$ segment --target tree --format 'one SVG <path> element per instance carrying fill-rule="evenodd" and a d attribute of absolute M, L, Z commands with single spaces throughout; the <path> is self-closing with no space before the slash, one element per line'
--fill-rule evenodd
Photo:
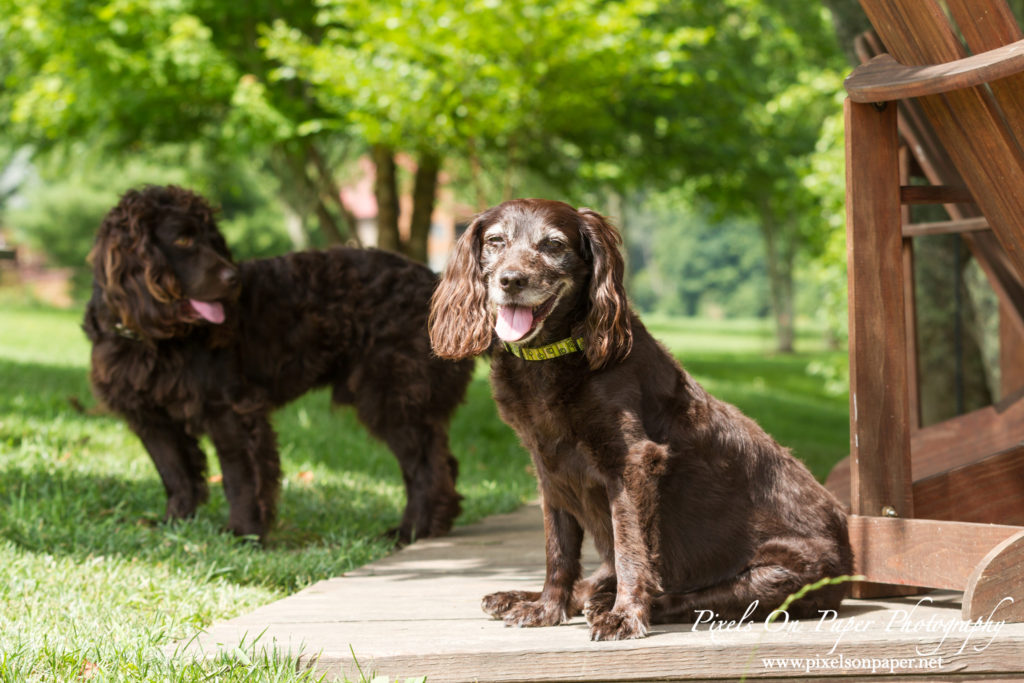
<path fill-rule="evenodd" d="M 411 236 L 402 249 L 414 255 L 424 247 L 439 171 L 446 159 L 468 160 L 469 181 L 478 204 L 488 203 L 484 175 L 499 176 L 499 200 L 515 192 L 514 171 L 523 167 L 551 178 L 565 178 L 568 170 L 579 171 L 584 182 L 600 178 L 602 172 L 619 173 L 612 165 L 573 166 L 574 159 L 623 158 L 634 139 L 647 133 L 628 126 L 641 120 L 626 116 L 638 88 L 663 87 L 664 75 L 649 76 L 664 69 L 664 54 L 683 45 L 687 37 L 657 28 L 651 20 L 662 3 L 648 0 L 479 0 L 412 3 L 401 0 L 324 0 L 318 20 L 319 38 L 280 20 L 262 40 L 268 55 L 285 65 L 280 72 L 307 82 L 319 105 L 338 126 L 351 126 L 372 150 L 379 171 L 377 189 L 383 241 L 398 243 L 394 201 L 393 158 L 396 150 L 405 150 L 417 159 Z"/>
<path fill-rule="evenodd" d="M 169 144 L 201 144 L 208 157 L 244 156 L 271 169 L 279 180 L 278 195 L 298 216 L 315 215 L 322 241 L 334 243 L 357 238 L 340 199 L 333 168 L 349 149 L 346 131 L 315 127 L 316 110 L 299 81 L 267 78 L 275 65 L 265 59 L 256 42 L 258 27 L 281 16 L 313 33 L 315 9 L 309 3 L 286 0 L 228 3 L 211 0 L 184 0 L 180 2 L 150 2 L 146 0 L 114 0 L 104 3 L 82 3 L 71 0 L 0 0 L 0 35 L 5 47 L 3 61 L 6 126 L 12 135 L 42 151 L 87 143 L 110 154 L 130 157 Z"/>
<path fill-rule="evenodd" d="M 705 212 L 687 207 L 688 199 L 679 192 L 666 192 L 645 198 L 642 209 L 630 220 L 630 243 L 629 256 L 634 272 L 630 288 L 630 298 L 639 309 L 674 315 L 693 316 L 717 311 L 726 315 L 752 317 L 766 314 L 768 306 L 765 268 L 759 245 L 760 235 L 756 225 L 749 220 L 728 219 L 711 222 Z"/>
<path fill-rule="evenodd" d="M 717 74 L 717 94 L 705 102 L 707 116 L 719 118 L 721 123 L 706 140 L 704 153 L 690 163 L 689 182 L 695 195 L 710 201 L 724 215 L 745 215 L 756 219 L 761 229 L 779 351 L 793 351 L 795 335 L 794 306 L 795 269 L 798 255 L 820 251 L 830 228 L 834 229 L 822 215 L 819 189 L 804 182 L 825 121 L 840 110 L 841 78 L 847 68 L 828 24 L 828 15 L 812 3 L 735 1 L 727 3 L 708 3 L 700 8 L 720 31 L 716 32 L 715 50 L 699 54 L 707 74 Z"/>

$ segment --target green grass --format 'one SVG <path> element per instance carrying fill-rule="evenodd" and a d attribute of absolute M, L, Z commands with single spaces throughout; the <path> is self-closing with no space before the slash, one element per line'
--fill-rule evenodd
<path fill-rule="evenodd" d="M 275 414 L 284 474 L 278 524 L 262 551 L 222 533 L 228 510 L 220 486 L 212 485 L 211 498 L 193 522 L 158 524 L 165 500 L 161 484 L 142 446 L 119 419 L 95 411 L 87 381 L 88 345 L 79 328 L 79 313 L 44 309 L 0 309 L 0 681 L 307 681 L 288 659 L 265 655 L 256 642 L 209 663 L 166 652 L 215 621 L 229 618 L 387 554 L 389 548 L 375 537 L 399 520 L 404 499 L 398 467 L 388 449 L 369 438 L 348 409 L 330 409 L 326 392 L 312 393 Z M 791 356 L 771 355 L 771 334 L 759 323 L 650 319 L 650 327 L 709 390 L 738 405 L 806 460 L 820 478 L 847 449 L 846 398 L 826 392 L 823 379 L 806 372 L 811 362 L 835 360 L 823 350 Z M 512 508 L 535 494 L 535 484 L 515 435 L 497 418 L 482 362 L 452 426 L 452 446 L 462 465 L 458 488 L 465 497 L 461 524 Z M 74 399 L 89 411 L 83 414 L 71 406 Z M 216 458 L 211 457 L 211 474 L 217 474 Z"/>

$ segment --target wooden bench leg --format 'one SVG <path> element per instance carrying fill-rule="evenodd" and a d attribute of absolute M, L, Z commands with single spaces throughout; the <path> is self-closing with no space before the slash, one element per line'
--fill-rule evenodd
<path fill-rule="evenodd" d="M 989 619 L 997 621 L 1024 622 L 1024 529 L 993 548 L 977 566 L 969 578 L 965 589 L 962 607 L 962 618 L 966 620 Z"/>
<path fill-rule="evenodd" d="M 847 180 L 847 242 L 849 294 L 851 453 L 851 511 L 858 515 L 907 518 L 913 516 L 910 453 L 910 420 L 907 357 L 908 344 L 904 302 L 904 256 L 901 219 L 899 147 L 896 104 L 880 107 L 845 101 Z M 882 588 L 861 585 L 853 587 L 855 598 L 909 593 L 906 588 Z"/>

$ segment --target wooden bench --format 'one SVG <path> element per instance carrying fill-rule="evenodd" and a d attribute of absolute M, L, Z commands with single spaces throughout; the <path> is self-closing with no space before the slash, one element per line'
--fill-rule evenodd
<path fill-rule="evenodd" d="M 851 457 L 829 475 L 829 487 L 849 497 L 856 571 L 871 581 L 854 589 L 861 596 L 907 592 L 900 586 L 964 590 L 963 617 L 1024 620 L 1024 396 L 1015 386 L 997 405 L 923 429 L 919 422 L 912 268 L 914 236 L 939 232 L 961 233 L 999 298 L 1004 324 L 1002 363 L 1006 384 L 1021 383 L 1021 340 L 1024 336 L 1024 55 L 1024 35 L 1003 0 L 947 0 L 948 16 L 936 0 L 860 0 L 881 42 L 864 39 L 858 49 L 870 59 L 847 78 L 846 129 L 851 389 Z M 949 223 L 910 225 L 907 204 L 942 203 L 950 217 Z M 907 184 L 910 154 L 932 184 L 922 187 Z"/>

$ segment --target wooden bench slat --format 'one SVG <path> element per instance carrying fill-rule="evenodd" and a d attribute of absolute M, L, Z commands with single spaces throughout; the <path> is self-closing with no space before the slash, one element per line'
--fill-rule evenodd
<path fill-rule="evenodd" d="M 919 237 L 929 235 L 936 235 L 957 234 L 965 232 L 978 232 L 990 229 L 987 220 L 983 217 L 976 217 L 966 219 L 930 222 L 923 222 L 904 224 L 902 232 L 904 237 Z"/>
<path fill-rule="evenodd" d="M 958 60 L 954 62 L 921 66 L 906 66 L 887 54 L 880 55 L 867 64 L 856 68 L 844 83 L 851 99 L 863 103 L 887 102 L 905 98 L 939 94 L 968 87 L 978 86 L 1021 73 L 1024 69 L 1024 40 L 991 51 Z"/>
<path fill-rule="evenodd" d="M 973 463 L 950 469 L 915 482 L 914 489 L 915 516 L 927 519 L 1018 525 L 1024 525 L 1024 508 L 1019 504 L 1024 498 L 1024 446 L 1018 446 Z"/>
<path fill-rule="evenodd" d="M 1004 121 L 990 92 L 977 87 L 919 98 L 922 109 L 934 125 L 934 129 L 991 225 L 1000 242 L 1011 258 L 1018 275 L 1024 274 L 1024 194 L 1018 190 L 1024 186 L 1024 155 Z M 863 0 L 862 5 L 886 46 L 897 60 L 906 64 L 919 65 L 955 60 L 963 57 L 965 50 L 953 33 L 942 10 L 934 0 L 916 0 L 912 2 L 892 3 L 881 0 Z"/>
<path fill-rule="evenodd" d="M 849 522 L 850 537 L 854 552 L 854 572 L 870 577 L 874 581 L 892 584 L 963 590 L 975 568 L 995 546 L 1012 537 L 1020 531 L 1020 527 L 931 520 L 871 517 L 853 515 Z"/>

